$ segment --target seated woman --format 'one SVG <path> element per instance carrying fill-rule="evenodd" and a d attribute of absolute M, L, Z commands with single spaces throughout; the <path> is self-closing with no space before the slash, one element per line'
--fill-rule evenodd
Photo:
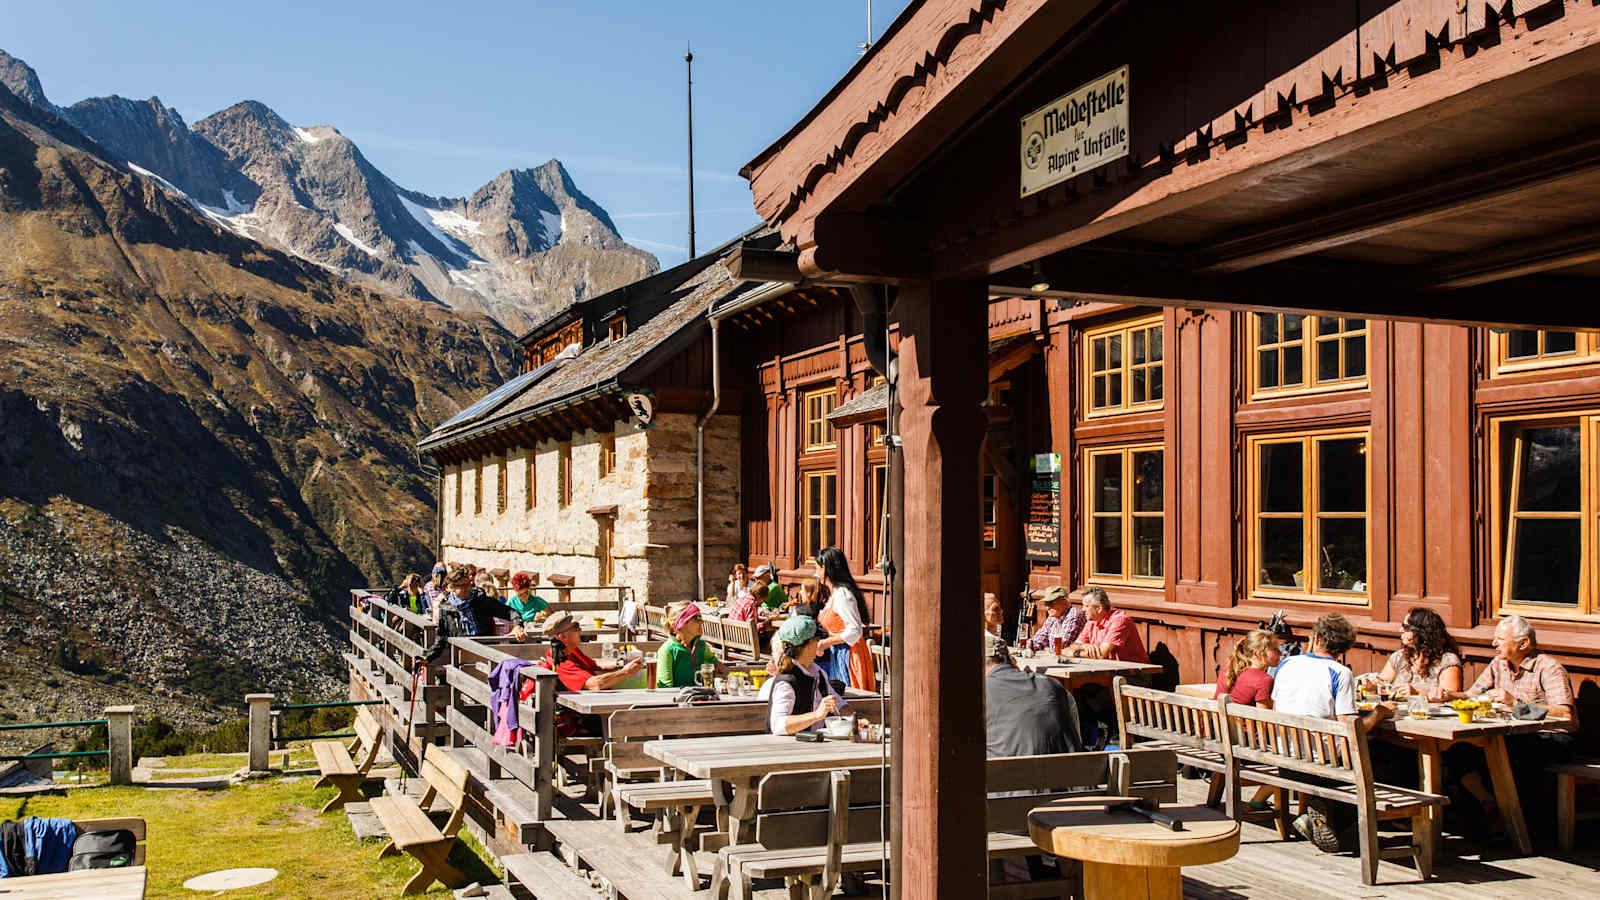
<path fill-rule="evenodd" d="M 751 587 L 751 583 L 747 573 L 747 566 L 743 563 L 737 563 L 733 568 L 726 591 L 726 599 L 730 604 L 736 601 L 740 595 L 749 591 Z"/>
<path fill-rule="evenodd" d="M 506 605 L 519 614 L 525 626 L 542 622 L 547 613 L 549 603 L 542 598 L 533 593 L 531 587 L 531 578 L 528 573 L 520 571 L 511 576 L 509 589 L 505 598 Z"/>
<path fill-rule="evenodd" d="M 1410 610 L 1403 620 L 1400 633 L 1401 645 L 1389 658 L 1379 677 L 1396 688 L 1396 695 L 1422 694 L 1435 701 L 1444 699 L 1447 694 L 1462 691 L 1463 669 L 1458 647 L 1447 631 L 1442 618 L 1432 610 L 1418 607 Z"/>
<path fill-rule="evenodd" d="M 774 639 L 778 652 L 776 675 L 761 690 L 767 695 L 769 732 L 776 735 L 792 735 L 804 731 L 820 731 L 824 719 L 849 708 L 816 662 L 819 651 L 819 637 L 824 633 L 813 618 L 796 615 L 790 617 L 779 629 Z"/>
<path fill-rule="evenodd" d="M 420 575 L 413 573 L 407 575 L 405 579 L 385 597 L 386 602 L 418 614 L 429 614 L 429 600 L 424 591 L 424 584 Z"/>
<path fill-rule="evenodd" d="M 656 687 L 684 687 L 696 684 L 696 676 L 703 665 L 714 665 L 716 674 L 724 674 L 726 669 L 716 657 L 702 636 L 703 623 L 698 605 L 692 602 L 671 604 L 666 611 L 667 625 L 674 635 L 658 651 Z"/>

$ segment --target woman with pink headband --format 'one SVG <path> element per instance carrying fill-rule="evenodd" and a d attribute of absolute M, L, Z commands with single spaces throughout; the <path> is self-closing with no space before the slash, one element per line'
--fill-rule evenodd
<path fill-rule="evenodd" d="M 658 650 L 657 687 L 684 687 L 696 684 L 696 676 L 703 665 L 713 665 L 717 675 L 725 674 L 726 669 L 716 658 L 701 635 L 703 625 L 700 607 L 694 602 L 672 604 L 667 611 L 667 618 L 673 637 Z"/>

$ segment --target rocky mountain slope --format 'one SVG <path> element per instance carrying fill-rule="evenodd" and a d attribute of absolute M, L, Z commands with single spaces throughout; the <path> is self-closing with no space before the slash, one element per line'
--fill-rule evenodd
<path fill-rule="evenodd" d="M 0 718 L 86 717 L 117 700 L 193 724 L 215 718 L 251 688 L 335 694 L 346 587 L 388 581 L 429 562 L 434 484 L 413 453 L 417 437 L 510 374 L 512 336 L 491 317 L 355 287 L 326 269 L 247 239 L 196 211 L 189 199 L 131 171 L 56 112 L 0 87 L 0 355 Z"/>
<path fill-rule="evenodd" d="M 31 67 L 0 50 L 0 83 L 40 110 L 58 113 L 115 156 L 187 196 L 200 211 L 237 233 L 324 266 L 348 278 L 406 296 L 489 314 L 517 333 L 575 302 L 651 274 L 659 268 L 654 256 L 625 244 L 607 213 L 579 190 L 558 160 L 534 169 L 508 170 L 467 198 L 432 197 L 400 187 L 371 164 L 354 143 L 330 126 L 295 127 L 259 101 L 244 101 L 190 125 L 157 98 L 137 102 L 119 97 L 89 98 L 64 109 L 51 104 Z"/>

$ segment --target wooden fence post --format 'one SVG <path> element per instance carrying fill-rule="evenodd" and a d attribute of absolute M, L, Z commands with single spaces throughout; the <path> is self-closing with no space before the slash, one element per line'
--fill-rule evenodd
<path fill-rule="evenodd" d="M 556 740 L 555 717 L 557 677 L 554 671 L 533 665 L 531 669 L 536 680 L 535 767 L 537 816 L 541 822 L 551 817 L 555 772 L 555 750 Z"/>
<path fill-rule="evenodd" d="M 270 706 L 276 695 L 269 693 L 256 693 L 245 696 L 248 707 L 248 770 L 253 773 L 266 772 L 270 770 L 269 753 L 271 741 L 270 736 Z"/>
<path fill-rule="evenodd" d="M 132 785 L 132 738 L 131 734 L 132 720 L 136 707 L 130 705 L 105 708 L 104 714 L 108 723 L 107 737 L 109 772 L 109 783 L 113 785 Z"/>

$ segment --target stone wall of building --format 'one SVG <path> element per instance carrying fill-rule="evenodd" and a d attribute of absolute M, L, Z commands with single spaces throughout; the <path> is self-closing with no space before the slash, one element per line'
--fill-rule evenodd
<path fill-rule="evenodd" d="M 662 414 L 653 428 L 642 431 L 625 422 L 614 427 L 616 466 L 608 475 L 600 475 L 604 434 L 593 430 L 576 433 L 570 442 L 571 501 L 559 502 L 559 468 L 563 442 L 545 441 L 533 449 L 533 498 L 528 499 L 528 450 L 447 468 L 444 479 L 443 548 L 445 561 L 538 572 L 544 584 L 552 574 L 572 575 L 578 585 L 597 585 L 600 578 L 600 521 L 590 510 L 615 506 L 613 584 L 627 585 L 653 603 L 693 597 L 695 586 L 695 492 L 694 415 Z M 739 551 L 739 450 L 737 417 L 717 416 L 706 428 L 706 540 L 708 593 L 722 584 Z M 504 510 L 500 501 L 500 465 L 506 465 Z"/>

